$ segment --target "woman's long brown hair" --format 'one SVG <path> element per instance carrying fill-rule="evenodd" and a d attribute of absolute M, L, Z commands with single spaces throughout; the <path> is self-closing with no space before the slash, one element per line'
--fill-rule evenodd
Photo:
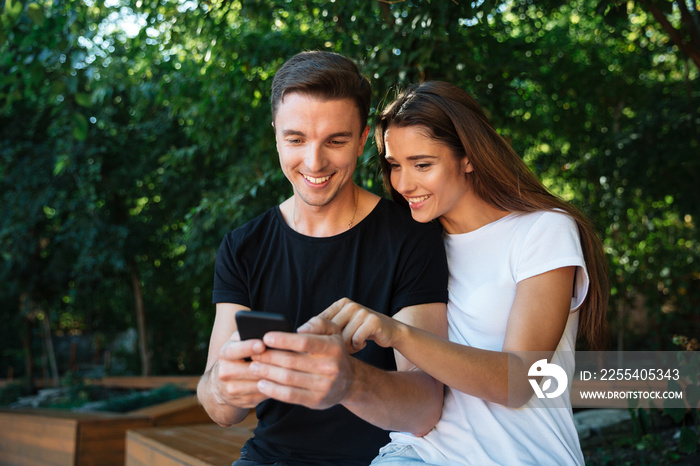
<path fill-rule="evenodd" d="M 563 210 L 576 221 L 584 257 L 590 280 L 589 291 L 579 310 L 579 334 L 587 342 L 590 349 L 603 349 L 607 338 L 607 323 L 606 316 L 609 294 L 609 287 L 606 262 L 601 242 L 591 221 L 569 203 L 549 192 L 503 137 L 498 134 L 474 98 L 460 88 L 445 82 L 429 81 L 411 88 L 403 93 L 383 111 L 377 123 L 375 135 L 385 186 L 396 201 L 405 204 L 406 200 L 392 188 L 390 181 L 390 169 L 385 157 L 384 134 L 389 127 L 422 127 L 435 140 L 450 147 L 457 157 L 469 159 L 474 171 L 466 175 L 469 179 L 477 196 L 498 209 L 513 212 L 525 212 Z"/>

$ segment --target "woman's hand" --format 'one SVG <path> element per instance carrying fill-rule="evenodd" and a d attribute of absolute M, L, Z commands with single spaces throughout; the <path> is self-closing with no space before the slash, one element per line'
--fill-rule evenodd
<path fill-rule="evenodd" d="M 325 333 L 329 331 L 328 321 L 332 322 L 339 329 L 349 353 L 354 353 L 364 348 L 367 340 L 372 340 L 382 347 L 392 347 L 398 337 L 402 324 L 393 318 L 378 313 L 346 298 L 342 298 L 298 329 L 298 333 Z"/>

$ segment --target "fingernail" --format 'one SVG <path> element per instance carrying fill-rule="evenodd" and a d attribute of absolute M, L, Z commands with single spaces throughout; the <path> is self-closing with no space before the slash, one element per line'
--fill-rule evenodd
<path fill-rule="evenodd" d="M 311 325 L 307 323 L 306 323 L 302 325 L 297 329 L 297 332 L 301 332 L 312 329 L 311 328 Z"/>
<path fill-rule="evenodd" d="M 259 370 L 260 367 L 258 363 L 254 362 L 252 362 L 249 367 L 250 371 L 254 374 L 257 374 Z"/>

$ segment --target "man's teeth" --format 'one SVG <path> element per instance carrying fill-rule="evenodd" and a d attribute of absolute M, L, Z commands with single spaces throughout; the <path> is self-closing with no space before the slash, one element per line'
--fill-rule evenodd
<path fill-rule="evenodd" d="M 426 200 L 430 197 L 429 195 L 425 195 L 425 196 L 413 198 L 407 198 L 407 201 L 411 204 L 416 204 L 422 202 Z"/>
<path fill-rule="evenodd" d="M 325 181 L 329 180 L 331 176 L 330 175 L 322 177 L 317 178 L 304 175 L 303 175 L 305 179 L 311 182 L 311 183 L 318 184 L 324 183 Z"/>

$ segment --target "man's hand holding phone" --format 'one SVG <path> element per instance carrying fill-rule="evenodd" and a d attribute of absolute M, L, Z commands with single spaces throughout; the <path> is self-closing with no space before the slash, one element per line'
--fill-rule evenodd
<path fill-rule="evenodd" d="M 235 316 L 240 338 L 235 347 L 230 340 L 231 348 L 227 352 L 227 357 L 239 357 L 235 369 L 245 371 L 244 377 L 256 386 L 249 385 L 245 400 L 258 403 L 267 398 L 273 398 L 284 402 L 303 405 L 315 409 L 323 409 L 340 403 L 347 392 L 354 371 L 352 361 L 347 352 L 338 330 L 314 334 L 309 333 L 303 334 L 294 333 L 293 326 L 278 314 L 255 311 L 238 311 Z M 248 357 L 253 358 L 251 363 L 240 359 Z"/>
<path fill-rule="evenodd" d="M 251 371 L 251 357 L 264 353 L 267 349 L 261 340 L 267 331 L 291 331 L 292 327 L 282 316 L 255 311 L 239 311 L 235 316 L 238 329 L 225 344 L 221 347 L 215 369 L 218 376 L 214 379 L 218 389 L 213 391 L 219 404 L 227 404 L 242 408 L 252 408 L 269 397 L 259 392 L 258 385 L 261 377 Z"/>
<path fill-rule="evenodd" d="M 267 350 L 252 357 L 253 361 L 250 365 L 252 373 L 259 377 L 258 389 L 270 398 L 288 403 L 301 405 L 314 409 L 324 409 L 342 402 L 346 395 L 354 375 L 354 360 L 347 352 L 339 330 L 335 324 L 328 322 L 335 328 L 319 333 L 268 332 L 263 338 Z"/>

